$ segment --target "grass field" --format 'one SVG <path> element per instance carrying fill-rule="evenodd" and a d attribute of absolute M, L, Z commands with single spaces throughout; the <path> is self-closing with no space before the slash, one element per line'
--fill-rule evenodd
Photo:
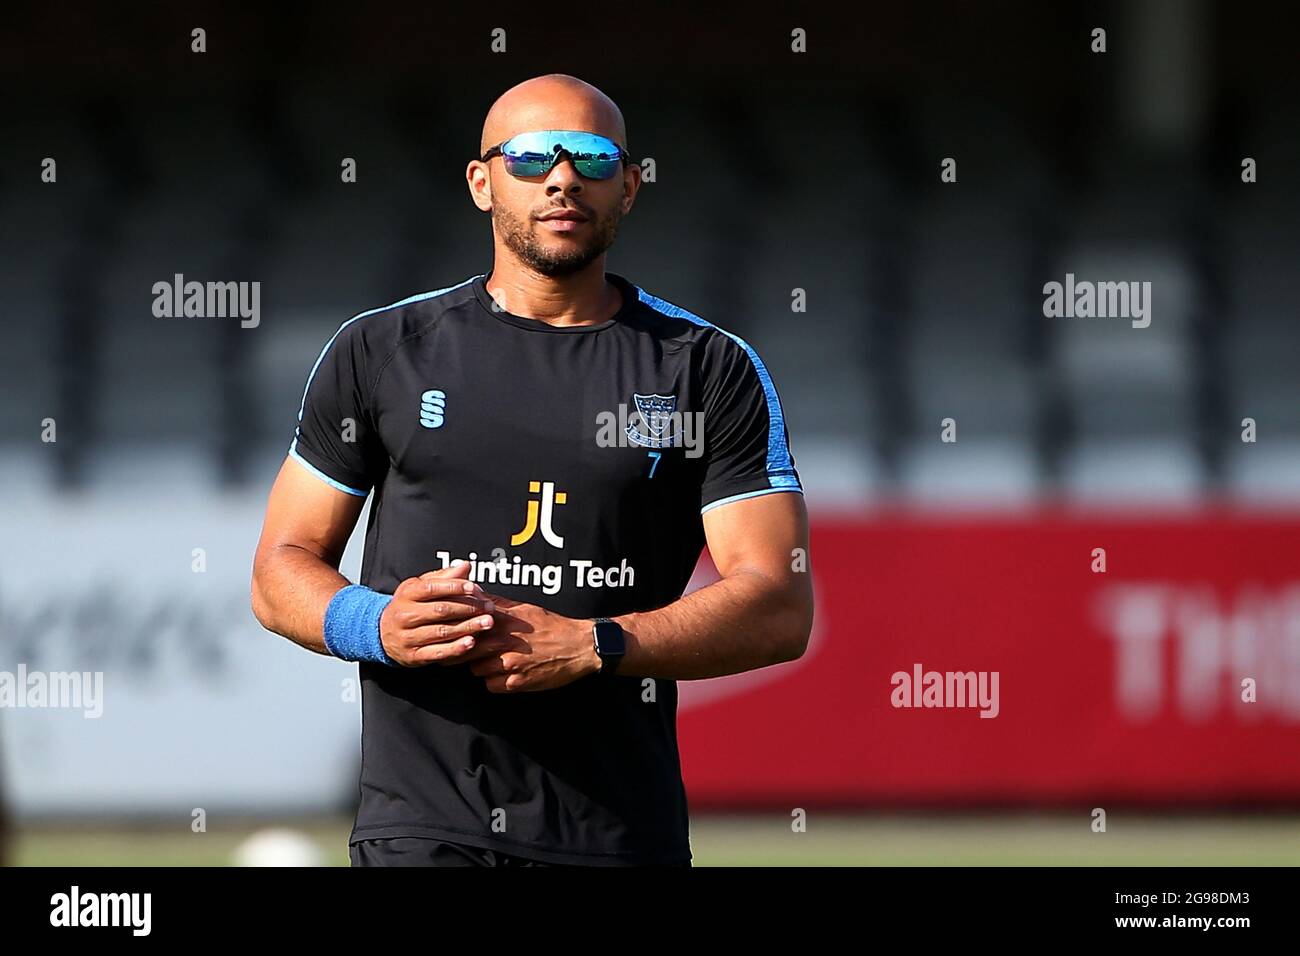
<path fill-rule="evenodd" d="M 696 865 L 794 866 L 813 865 L 1129 865 L 1162 866 L 1300 865 L 1300 816 L 1208 817 L 1111 815 L 1106 834 L 1091 833 L 1087 816 L 1023 815 L 958 816 L 823 816 L 812 813 L 805 833 L 791 833 L 788 819 L 781 816 L 696 816 L 692 821 L 692 847 Z M 111 865 L 230 866 L 236 847 L 265 822 L 192 833 L 183 824 L 177 832 L 154 825 L 123 827 L 72 825 L 33 827 L 18 831 L 9 861 L 15 865 L 96 866 Z M 275 826 L 288 826 L 315 841 L 326 864 L 346 866 L 349 818 L 323 821 L 279 821 Z"/>

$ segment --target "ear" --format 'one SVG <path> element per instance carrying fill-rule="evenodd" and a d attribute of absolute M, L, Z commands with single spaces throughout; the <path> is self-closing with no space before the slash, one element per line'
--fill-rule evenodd
<path fill-rule="evenodd" d="M 466 178 L 472 201 L 482 212 L 490 212 L 492 207 L 491 180 L 489 166 L 478 160 L 471 160 L 467 166 L 466 173 Z"/>
<path fill-rule="evenodd" d="M 630 212 L 642 182 L 642 169 L 638 164 L 629 161 L 624 174 L 624 194 L 622 202 L 622 210 L 624 215 Z"/>

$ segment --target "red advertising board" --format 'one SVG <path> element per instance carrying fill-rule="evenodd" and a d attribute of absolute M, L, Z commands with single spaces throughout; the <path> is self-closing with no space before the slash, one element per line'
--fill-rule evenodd
<path fill-rule="evenodd" d="M 816 623 L 808 651 L 799 661 L 742 675 L 681 685 L 680 734 L 685 778 L 692 809 L 728 806 L 1060 804 L 1099 801 L 1163 804 L 1300 803 L 1300 518 L 1222 514 L 1144 518 L 1053 515 L 940 519 L 893 516 L 814 522 L 811 559 L 817 598 Z"/>

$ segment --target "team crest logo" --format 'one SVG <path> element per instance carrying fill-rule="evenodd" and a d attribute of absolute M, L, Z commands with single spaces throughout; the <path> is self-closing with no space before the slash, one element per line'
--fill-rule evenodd
<path fill-rule="evenodd" d="M 626 427 L 626 434 L 629 440 L 641 446 L 654 448 L 671 447 L 679 440 L 674 427 L 675 396 L 633 394 L 637 414 L 630 419 Z"/>

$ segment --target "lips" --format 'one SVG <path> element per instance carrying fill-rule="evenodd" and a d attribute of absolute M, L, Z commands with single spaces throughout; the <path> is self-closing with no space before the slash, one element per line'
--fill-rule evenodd
<path fill-rule="evenodd" d="M 552 210 L 538 217 L 540 221 L 586 221 L 588 217 L 577 210 L 567 209 L 562 209 Z"/>

